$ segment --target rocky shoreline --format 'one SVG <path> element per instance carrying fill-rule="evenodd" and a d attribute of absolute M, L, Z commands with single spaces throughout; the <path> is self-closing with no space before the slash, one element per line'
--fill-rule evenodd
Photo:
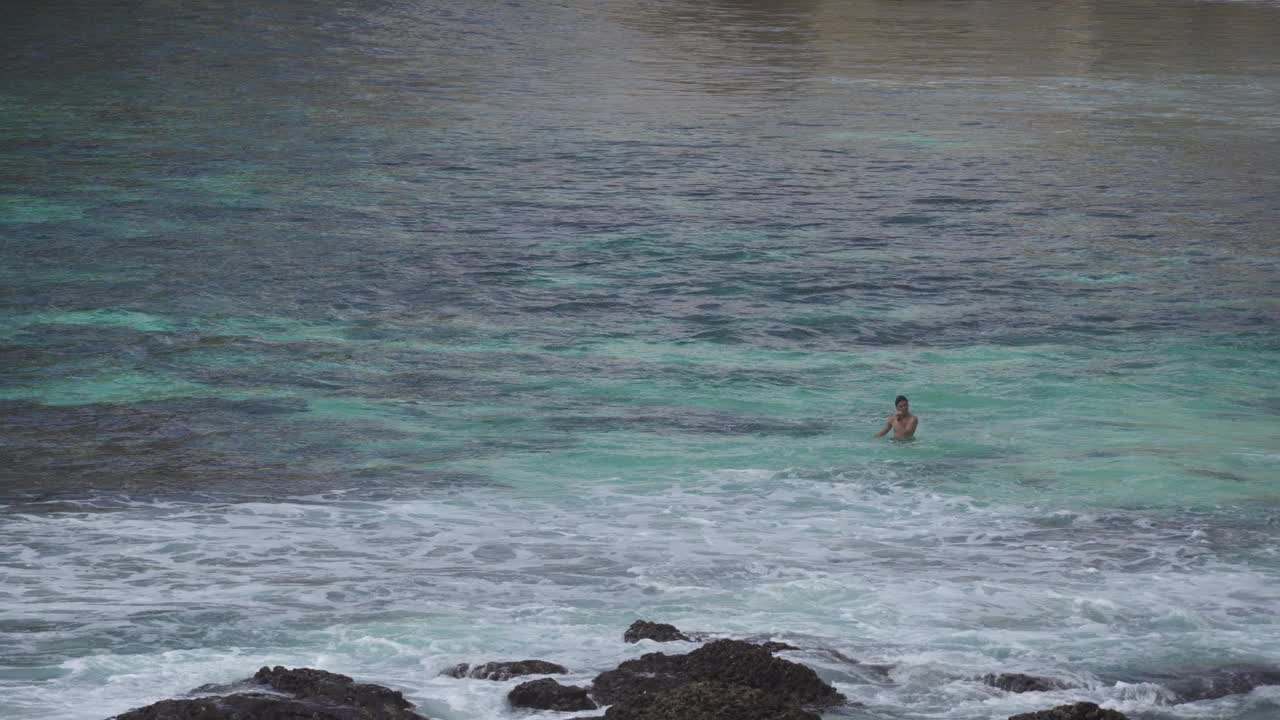
<path fill-rule="evenodd" d="M 459 664 L 444 673 L 462 680 L 502 681 L 525 676 L 542 676 L 520 683 L 506 695 L 512 708 L 580 713 L 573 720 L 821 720 L 820 711 L 850 705 L 846 698 L 808 666 L 775 656 L 779 652 L 799 649 L 784 643 L 710 638 L 682 631 L 670 625 L 639 620 L 626 630 L 623 641 L 705 642 L 687 654 L 648 653 L 597 675 L 588 687 L 565 685 L 550 676 L 568 674 L 567 668 L 547 660 L 495 661 L 475 666 Z M 376 684 L 358 683 L 346 676 L 311 668 L 262 667 L 253 677 L 233 684 L 201 686 L 179 699 L 165 700 L 115 716 L 112 720 L 429 720 L 397 691 Z M 1171 681 L 1172 702 L 1186 702 L 1251 691 L 1256 686 L 1280 684 L 1280 669 L 1236 666 Z M 1007 720 L 1129 720 L 1123 713 L 1088 702 L 1078 702 L 1011 716 Z M 983 675 L 982 682 L 1010 693 L 1071 689 L 1064 681 L 1016 673 Z M 867 665 L 872 672 L 888 672 L 881 666 Z"/>

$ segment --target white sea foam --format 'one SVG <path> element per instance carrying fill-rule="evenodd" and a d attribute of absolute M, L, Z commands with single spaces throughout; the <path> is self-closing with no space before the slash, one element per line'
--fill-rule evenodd
<path fill-rule="evenodd" d="M 0 619 L 9 630 L 4 715 L 17 718 L 94 718 L 215 682 L 235 680 L 266 664 L 317 666 L 396 686 L 440 717 L 473 718 L 501 716 L 507 684 L 439 677 L 453 663 L 540 657 L 566 664 L 580 684 L 622 660 L 656 648 L 621 644 L 621 630 L 643 616 L 718 635 L 779 637 L 808 648 L 795 658 L 814 665 L 854 699 L 954 719 L 1043 707 L 1047 697 L 1009 695 L 976 682 L 984 672 L 1029 672 L 1076 680 L 1095 701 L 1141 708 L 1164 704 L 1159 687 L 1106 682 L 1106 674 L 1177 665 L 1188 656 L 1208 662 L 1247 658 L 1275 663 L 1277 592 L 1266 573 L 1217 550 L 1191 521 L 1122 513 L 1088 516 L 982 503 L 884 479 L 729 470 L 636 489 L 617 482 L 538 493 L 485 488 L 379 502 L 308 498 L 279 503 L 137 505 L 109 512 L 11 515 L 2 526 L 6 587 Z M 893 667 L 888 682 L 873 683 L 814 647 Z"/>

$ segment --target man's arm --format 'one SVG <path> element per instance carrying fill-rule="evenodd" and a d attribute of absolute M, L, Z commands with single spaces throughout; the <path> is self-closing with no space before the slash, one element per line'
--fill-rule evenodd
<path fill-rule="evenodd" d="M 886 422 L 882 430 L 875 434 L 872 438 L 879 438 L 885 435 L 891 429 L 893 420 L 892 415 Z"/>
<path fill-rule="evenodd" d="M 904 433 L 904 437 L 910 438 L 914 436 L 919 420 L 918 416 L 913 416 L 909 422 L 907 427 Z"/>

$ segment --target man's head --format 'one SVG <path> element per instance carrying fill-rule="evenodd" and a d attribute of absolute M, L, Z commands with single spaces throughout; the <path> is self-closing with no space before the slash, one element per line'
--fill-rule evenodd
<path fill-rule="evenodd" d="M 900 414 L 907 414 L 909 407 L 909 402 L 907 396 L 899 395 L 895 400 L 895 406 Z"/>

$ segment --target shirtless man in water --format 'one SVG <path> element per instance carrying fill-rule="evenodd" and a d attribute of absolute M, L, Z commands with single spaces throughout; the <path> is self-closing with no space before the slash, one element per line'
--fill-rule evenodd
<path fill-rule="evenodd" d="M 894 432 L 894 440 L 912 440 L 917 429 L 919 417 L 910 414 L 908 398 L 900 395 L 895 400 L 896 414 L 889 416 L 882 430 L 872 437 L 877 438 L 884 436 L 891 428 Z"/>

